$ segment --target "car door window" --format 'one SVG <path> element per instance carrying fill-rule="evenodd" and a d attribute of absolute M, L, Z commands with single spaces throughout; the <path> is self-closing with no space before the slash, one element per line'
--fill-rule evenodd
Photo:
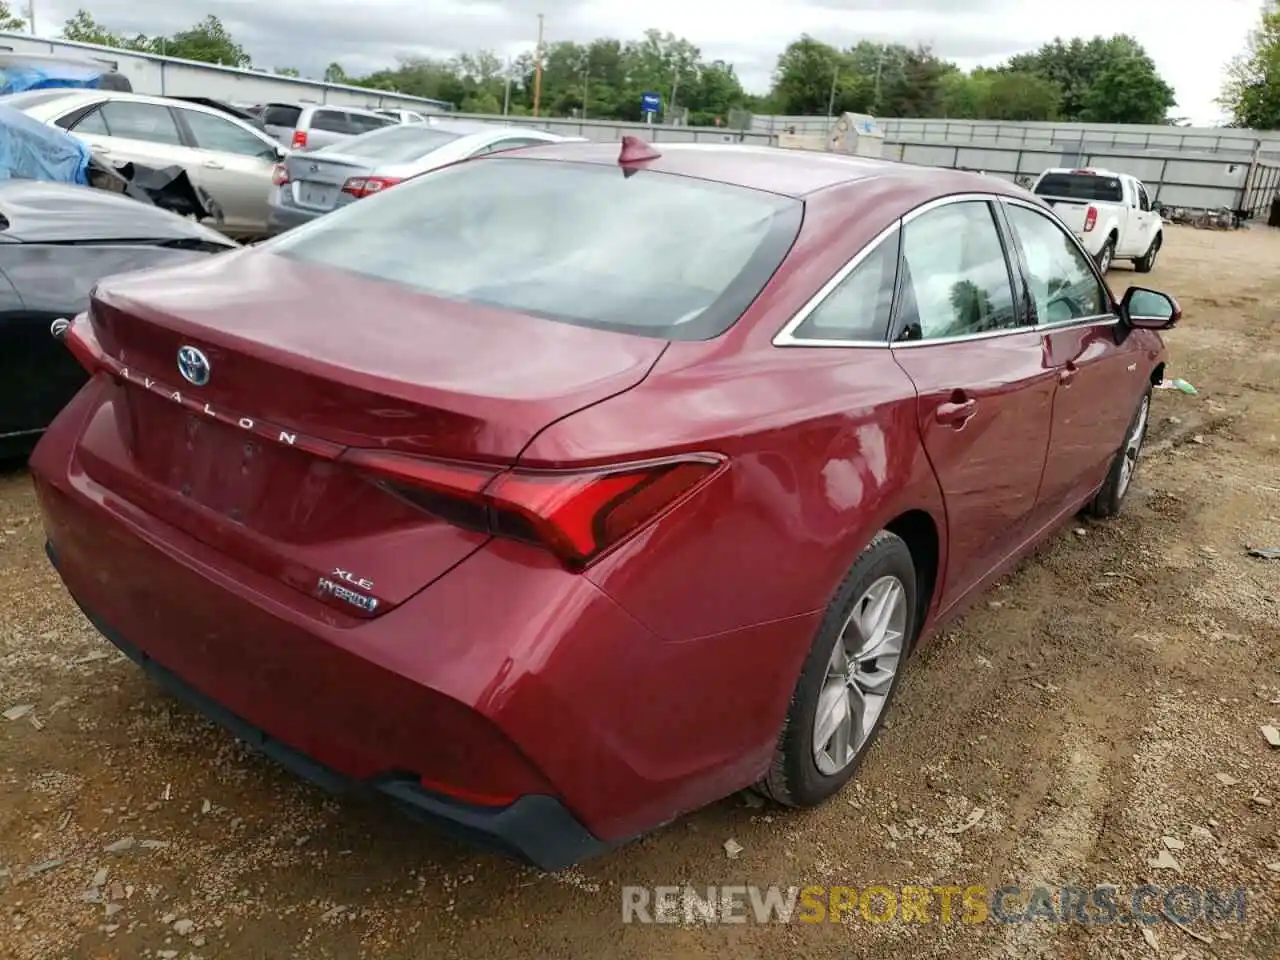
<path fill-rule="evenodd" d="M 178 146 L 182 145 L 182 140 L 169 108 L 153 104 L 125 101 L 108 101 L 101 109 L 100 113 L 110 136 Z"/>
<path fill-rule="evenodd" d="M 903 233 L 903 307 L 901 314 L 905 339 L 932 340 L 994 332 L 1019 327 L 1007 261 L 992 209 L 986 201 L 954 202 L 920 215 L 906 224 Z"/>
<path fill-rule="evenodd" d="M 1104 315 L 1110 312 L 1109 299 L 1088 261 L 1070 234 L 1048 216 L 1021 205 L 1007 204 L 1006 211 L 1008 220 L 1022 249 L 1026 263 L 1028 285 L 1033 298 L 1039 323 L 1061 323 L 1083 318 Z"/>
<path fill-rule="evenodd" d="M 311 129 L 318 131 L 345 134 L 352 132 L 347 120 L 347 115 L 342 112 L 330 110 L 319 110 L 313 114 L 310 125 Z"/>
<path fill-rule="evenodd" d="M 805 318 L 792 333 L 795 339 L 882 342 L 885 338 L 890 320 L 893 292 L 899 257 L 899 231 L 895 231 L 872 250 Z"/>
<path fill-rule="evenodd" d="M 1138 184 L 1137 189 L 1140 209 L 1144 211 L 1148 211 L 1151 209 L 1149 195 L 1142 184 Z"/>
<path fill-rule="evenodd" d="M 252 157 L 264 157 L 273 155 L 273 149 L 265 142 L 229 120 L 194 110 L 181 110 L 182 114 L 192 132 L 197 148 Z"/>

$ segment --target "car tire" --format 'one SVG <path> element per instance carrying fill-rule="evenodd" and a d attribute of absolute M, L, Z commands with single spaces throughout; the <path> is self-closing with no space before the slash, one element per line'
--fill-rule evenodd
<path fill-rule="evenodd" d="M 1158 253 L 1162 245 L 1162 235 L 1158 234 L 1153 239 L 1151 244 L 1146 253 L 1140 258 L 1135 261 L 1135 271 L 1139 273 L 1150 273 L 1154 267 Z"/>
<path fill-rule="evenodd" d="M 1110 518 L 1119 514 L 1124 499 L 1130 488 L 1149 424 L 1152 389 L 1149 385 L 1143 394 L 1126 431 L 1123 442 L 1112 463 L 1106 479 L 1091 503 L 1088 512 L 1097 518 Z"/>
<path fill-rule="evenodd" d="M 1095 261 L 1100 273 L 1105 276 L 1114 262 L 1115 248 L 1115 242 L 1113 238 L 1109 237 L 1096 256 Z"/>
<path fill-rule="evenodd" d="M 841 583 L 822 620 L 799 677 L 769 772 L 755 787 L 760 793 L 787 807 L 815 807 L 839 791 L 854 774 L 879 730 L 903 672 L 903 667 L 919 629 L 915 564 L 907 544 L 893 533 L 882 531 L 863 550 Z M 844 743 L 825 737 L 843 695 L 848 725 Z M 883 603 L 890 615 L 883 620 L 882 640 L 878 643 L 874 632 L 876 603 Z M 856 659 L 857 652 L 879 651 L 875 657 Z M 869 623 L 873 636 L 869 639 L 860 631 Z M 820 733 L 817 721 L 821 708 L 825 727 Z M 840 662 L 847 668 L 843 679 L 838 675 Z M 864 708 L 860 713 L 852 708 L 859 701 Z"/>

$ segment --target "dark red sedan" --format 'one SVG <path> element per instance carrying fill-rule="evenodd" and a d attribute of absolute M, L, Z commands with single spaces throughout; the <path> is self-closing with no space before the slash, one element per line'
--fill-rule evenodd
<path fill-rule="evenodd" d="M 800 151 L 633 142 L 566 144 L 468 161 L 418 178 L 255 248 L 102 283 L 87 313 L 59 332 L 94 377 L 50 428 L 31 460 L 52 558 L 72 595 L 102 632 L 158 679 L 294 770 L 331 785 L 372 787 L 436 824 L 553 870 L 752 784 L 784 805 L 817 805 L 845 785 L 875 733 L 912 647 L 1079 509 L 1114 515 L 1129 487 L 1165 354 L 1158 332 L 1180 317 L 1167 295 L 1133 288 L 1117 303 L 1081 247 L 1048 209 L 1022 189 L 982 176 Z"/>

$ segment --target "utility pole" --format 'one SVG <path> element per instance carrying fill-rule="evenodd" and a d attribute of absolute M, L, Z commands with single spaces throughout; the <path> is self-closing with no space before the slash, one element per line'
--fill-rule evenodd
<path fill-rule="evenodd" d="M 533 117 L 537 118 L 539 114 L 542 80 L 543 64 L 542 66 L 543 46 L 544 14 L 537 14 L 538 23 L 537 38 L 535 53 L 535 73 L 532 112 Z"/>
<path fill-rule="evenodd" d="M 831 119 L 833 115 L 834 104 L 839 74 L 839 67 L 837 66 L 834 71 L 830 91 L 827 113 L 827 118 Z"/>
<path fill-rule="evenodd" d="M 673 73 L 673 80 L 670 100 L 668 105 L 667 112 L 674 124 L 675 117 L 676 95 L 678 89 L 679 75 L 679 64 L 676 63 Z"/>
<path fill-rule="evenodd" d="M 512 60 L 508 58 L 506 66 L 503 111 L 503 116 L 509 115 L 513 65 Z"/>
<path fill-rule="evenodd" d="M 34 37 L 36 34 L 35 11 L 35 0 L 29 0 L 28 7 L 28 17 L 29 33 Z"/>
<path fill-rule="evenodd" d="M 875 77 L 874 96 L 874 104 L 873 108 L 878 116 L 880 105 L 881 75 L 886 52 L 886 49 L 882 47 L 877 60 L 877 65 Z"/>
<path fill-rule="evenodd" d="M 589 53 L 584 63 L 582 81 L 583 85 L 582 92 L 582 119 L 585 120 L 588 116 L 588 100 L 589 86 L 590 64 Z"/>

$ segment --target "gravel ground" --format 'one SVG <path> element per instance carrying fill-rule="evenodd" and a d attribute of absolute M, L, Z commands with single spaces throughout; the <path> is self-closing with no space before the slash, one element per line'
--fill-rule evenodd
<path fill-rule="evenodd" d="M 1280 957 L 1280 750 L 1269 748 L 1260 727 L 1280 723 L 1280 563 L 1247 556 L 1246 545 L 1280 545 L 1280 233 L 1260 229 L 1228 233 L 1174 229 L 1150 283 L 1181 297 L 1185 323 L 1170 335 L 1171 374 L 1195 383 L 1200 396 L 1157 390 L 1152 441 L 1124 516 L 1114 523 L 1070 525 L 913 661 L 887 730 L 846 795 L 815 812 L 788 812 L 735 796 L 609 855 L 558 875 L 542 875 L 437 838 L 377 806 L 335 802 L 279 770 L 154 688 L 83 621 L 47 565 L 30 484 L 19 468 L 0 473 L 0 582 L 8 584 L 0 632 L 0 956 L 34 960 L 62 957 L 127 958 L 565 958 L 870 957 L 1230 958 L 1268 960 Z M 816 924 L 622 924 L 622 885 L 823 884 L 1037 884 L 1248 887 L 1246 922 L 1091 926 L 1053 924 L 853 922 Z M 1110 278 L 1120 288 L 1135 278 L 1122 266 Z"/>

